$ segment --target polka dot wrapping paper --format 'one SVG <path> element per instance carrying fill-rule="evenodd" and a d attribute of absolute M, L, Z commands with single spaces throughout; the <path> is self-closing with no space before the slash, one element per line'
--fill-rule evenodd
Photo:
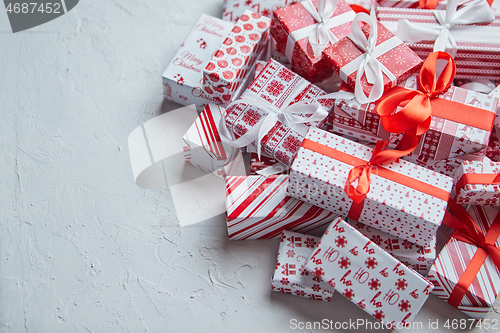
<path fill-rule="evenodd" d="M 432 283 L 394 258 L 346 222 L 339 218 L 330 225 L 307 261 L 305 268 L 321 279 L 369 314 L 384 323 L 384 326 L 391 328 L 402 328 L 406 324 L 412 322 L 416 315 L 424 304 L 433 288 Z"/>
<path fill-rule="evenodd" d="M 369 191 L 362 204 L 355 204 L 344 190 L 349 171 L 359 165 L 365 165 L 371 158 L 373 149 L 317 128 L 310 128 L 291 168 L 287 194 L 291 196 L 335 213 L 339 215 L 348 217 L 397 237 L 425 247 L 429 246 L 443 220 L 453 179 L 411 163 L 401 160 L 375 167 L 372 171 Z"/>
<path fill-rule="evenodd" d="M 247 10 L 239 19 L 223 43 L 213 55 L 203 71 L 203 90 L 207 95 L 219 98 L 227 104 L 231 100 L 232 96 L 245 81 L 254 67 L 254 65 L 261 52 L 268 48 L 269 36 L 269 31 L 270 19 L 251 12 Z"/>

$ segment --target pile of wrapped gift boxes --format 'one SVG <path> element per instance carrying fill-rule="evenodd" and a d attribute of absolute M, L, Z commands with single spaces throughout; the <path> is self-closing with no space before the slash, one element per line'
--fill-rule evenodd
<path fill-rule="evenodd" d="M 500 285 L 500 161 L 499 108 L 500 84 L 500 15 L 495 15 L 495 4 L 485 0 L 459 1 L 382 0 L 376 7 L 374 1 L 308 0 L 301 2 L 282 0 L 250 1 L 224 0 L 223 19 L 201 14 L 163 75 L 164 97 L 183 105 L 195 104 L 201 114 L 183 138 L 186 162 L 224 179 L 226 186 L 226 212 L 228 236 L 232 240 L 281 238 L 271 290 L 328 302 L 337 291 L 392 329 L 412 322 L 431 292 L 473 318 L 482 320 L 494 302 Z M 436 232 L 443 224 L 455 230 L 441 251 L 436 254 Z M 248 174 L 234 174 L 233 162 L 238 154 L 248 155 Z"/>

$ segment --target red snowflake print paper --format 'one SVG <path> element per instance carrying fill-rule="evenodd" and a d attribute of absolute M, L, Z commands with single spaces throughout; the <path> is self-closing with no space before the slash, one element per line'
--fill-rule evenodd
<path fill-rule="evenodd" d="M 433 284 L 413 270 L 408 268 L 346 222 L 339 218 L 330 225 L 316 248 L 308 259 L 305 268 L 315 274 L 319 272 L 322 280 L 332 286 L 339 292 L 362 309 L 389 327 L 400 327 L 411 322 L 422 307 L 433 288 Z M 342 246 L 337 245 L 339 237 L 347 239 Z M 345 264 L 346 260 L 350 262 L 349 266 Z"/>

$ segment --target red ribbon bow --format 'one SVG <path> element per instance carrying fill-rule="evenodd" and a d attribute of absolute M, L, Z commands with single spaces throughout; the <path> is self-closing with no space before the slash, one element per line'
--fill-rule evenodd
<path fill-rule="evenodd" d="M 444 223 L 455 230 L 452 237 L 456 239 L 476 246 L 478 249 L 454 288 L 448 300 L 449 304 L 455 307 L 459 306 L 465 294 L 471 285 L 474 279 L 489 255 L 496 267 L 500 270 L 500 248 L 495 244 L 500 234 L 500 212 L 495 218 L 491 226 L 485 235 L 464 208 L 458 204 L 453 198 L 449 198 L 448 207 L 454 217 L 447 213 Z"/>

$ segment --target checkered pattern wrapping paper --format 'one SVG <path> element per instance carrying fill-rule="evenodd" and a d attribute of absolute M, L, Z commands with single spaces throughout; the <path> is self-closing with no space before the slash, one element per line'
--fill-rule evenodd
<path fill-rule="evenodd" d="M 457 240 L 452 237 L 445 245 L 430 270 L 427 277 L 434 285 L 435 287 L 432 293 L 444 300 L 448 300 L 455 286 L 464 272 L 477 250 L 476 246 Z M 500 285 L 500 277 L 498 271 L 490 257 L 487 257 L 485 262 L 481 267 L 461 302 L 458 309 L 473 318 L 478 319 L 483 319 L 493 305 L 498 294 L 498 289 Z M 468 211 L 472 218 L 485 234 L 500 211 L 491 207 L 481 206 L 472 206 Z M 496 246 L 500 246 L 500 242 L 497 239 Z"/>
<path fill-rule="evenodd" d="M 251 95 L 256 95 L 265 102 L 267 102 L 279 108 L 284 106 L 284 100 L 293 93 L 298 93 L 290 104 L 309 99 L 325 94 L 325 92 L 277 62 L 271 59 L 257 77 L 242 95 L 240 99 L 244 99 Z M 261 149 L 263 155 L 277 160 L 285 165 L 290 166 L 292 163 L 304 136 L 294 129 L 279 122 L 264 136 L 261 142 Z M 252 127 L 257 125 L 263 117 L 267 116 L 268 112 L 252 105 L 244 104 L 237 104 L 227 109 L 225 120 L 228 129 L 238 137 L 246 133 Z M 320 104 L 329 111 L 333 106 L 333 100 L 319 100 Z M 304 125 L 308 126 L 321 127 L 327 119 L 319 122 L 307 123 Z M 304 84 L 305 88 L 299 92 L 294 91 L 299 84 Z"/>
<path fill-rule="evenodd" d="M 304 297 L 329 302 L 334 291 L 334 289 L 323 281 L 318 277 L 304 269 L 307 260 L 321 238 L 290 231 L 283 231 L 279 248 L 275 270 L 272 278 L 271 287 L 272 291 Z"/>
<path fill-rule="evenodd" d="M 467 205 L 496 206 L 500 206 L 500 185 L 486 184 L 488 183 L 478 184 L 471 184 L 466 182 L 464 187 L 458 188 L 456 182 L 455 190 L 457 203 Z M 496 175 L 500 174 L 500 162 L 493 162 L 486 158 L 483 162 L 473 161 L 463 161 L 460 167 L 457 169 L 455 177 L 457 183 L 464 175 L 483 175 L 485 174 Z"/>
<path fill-rule="evenodd" d="M 405 183 L 401 184 L 394 180 L 384 178 L 373 172 L 371 176 L 371 186 L 360 211 L 358 221 L 392 235 L 422 246 L 428 246 L 433 239 L 444 217 L 447 204 L 448 197 L 452 187 L 453 179 L 402 160 L 377 167 L 387 169 L 390 178 L 403 177 Z M 333 149 L 338 156 L 334 158 L 313 150 L 301 147 L 290 172 L 290 181 L 287 188 L 287 194 L 291 196 L 335 213 L 341 216 L 349 216 L 352 209 L 358 208 L 344 191 L 344 187 L 350 170 L 354 167 L 346 160 L 360 160 L 359 165 L 368 162 L 372 155 L 373 149 L 319 129 L 310 128 L 306 137 L 312 144 Z M 412 187 L 430 186 L 425 193 Z"/>
<path fill-rule="evenodd" d="M 433 288 L 432 283 L 394 258 L 346 222 L 339 218 L 328 227 L 313 253 L 309 258 L 305 267 L 309 271 L 319 277 L 366 312 L 382 322 L 387 326 L 394 328 L 400 324 L 410 323 L 415 317 L 425 302 Z"/>
<path fill-rule="evenodd" d="M 478 128 L 440 117 L 432 116 L 430 128 L 421 138 L 419 144 L 411 156 L 439 160 L 446 159 L 479 151 L 487 146 L 492 131 Z M 333 131 L 373 142 L 376 138 L 386 140 L 393 136 L 384 129 L 379 116 L 376 112 L 377 103 L 360 104 L 356 100 L 351 101 L 340 101 L 336 104 L 335 115 L 333 122 Z M 496 114 L 499 103 L 498 99 L 492 96 L 453 86 L 437 97 L 483 110 L 489 113 Z M 417 76 L 415 74 L 399 85 L 412 91 L 417 88 L 416 82 Z M 454 109 L 452 104 L 449 111 L 451 119 L 453 117 Z M 397 138 L 391 142 L 391 147 L 395 147 L 398 142 Z M 493 128 L 493 121 L 490 127 L 485 119 L 485 127 Z"/>
<path fill-rule="evenodd" d="M 292 63 L 292 69 L 297 73 L 312 82 L 316 82 L 321 81 L 331 76 L 333 72 L 320 53 L 315 55 L 310 44 L 307 36 L 297 40 L 292 44 L 293 40 L 289 35 L 307 27 L 311 27 L 317 23 L 314 18 L 310 15 L 301 3 L 296 3 L 275 11 L 272 25 L 271 26 L 271 33 L 277 44 L 278 50 L 286 54 L 287 48 L 293 48 L 291 59 L 287 59 Z M 332 28 L 329 30 L 339 39 L 347 36 L 350 32 L 352 22 L 352 20 Z M 340 15 L 345 15 L 349 13 L 354 17 L 355 13 L 344 0 L 338 0 L 336 9 L 332 17 L 336 17 Z M 317 7 L 317 0 L 313 0 L 313 4 Z"/>
<path fill-rule="evenodd" d="M 456 78 L 500 80 L 500 39 L 493 42 L 481 41 L 481 30 L 476 33 L 468 35 L 474 35 L 475 39 L 469 39 L 458 34 L 453 33 L 458 49 L 454 59 L 457 67 Z M 377 7 L 377 17 L 391 32 L 396 33 L 399 19 L 407 18 L 410 22 L 421 24 L 429 27 L 434 26 L 440 26 L 434 15 L 433 10 L 402 8 Z M 414 43 L 408 43 L 408 46 L 418 54 L 422 59 L 426 59 L 429 54 L 433 51 L 434 41 L 422 41 Z M 500 16 L 497 15 L 492 23 L 472 25 L 483 29 L 492 30 L 492 33 L 500 34 Z"/>
<path fill-rule="evenodd" d="M 253 69 L 255 62 L 263 50 L 267 48 L 269 40 L 269 30 L 270 20 L 267 18 L 249 11 L 245 11 L 217 51 L 215 52 L 203 71 L 203 89 L 206 94 L 219 98 L 226 104 L 230 101 L 232 96 L 245 81 L 249 72 Z"/>
<path fill-rule="evenodd" d="M 231 176 L 226 178 L 226 214 L 229 239 L 233 240 L 278 238 L 283 230 L 288 230 L 320 236 L 324 231 L 330 222 L 334 220 L 338 215 L 285 195 L 285 189 L 289 179 L 287 175 L 274 175 L 269 177 L 263 176 Z"/>

